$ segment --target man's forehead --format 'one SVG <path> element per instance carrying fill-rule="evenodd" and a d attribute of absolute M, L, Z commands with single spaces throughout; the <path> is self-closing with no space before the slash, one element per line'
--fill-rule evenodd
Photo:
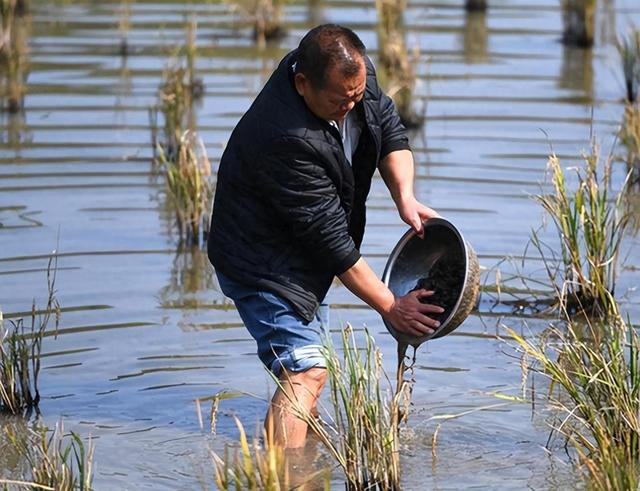
<path fill-rule="evenodd" d="M 366 84 L 366 68 L 363 60 L 358 74 L 352 77 L 344 77 L 344 76 L 338 67 L 334 67 L 330 70 L 325 89 L 345 95 L 352 95 L 364 91 Z"/>

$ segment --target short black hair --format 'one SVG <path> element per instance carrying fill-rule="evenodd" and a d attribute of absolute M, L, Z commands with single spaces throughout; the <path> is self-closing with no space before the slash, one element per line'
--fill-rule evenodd
<path fill-rule="evenodd" d="M 356 76 L 359 72 L 366 52 L 366 48 L 360 39 L 351 29 L 335 24 L 324 24 L 314 28 L 305 35 L 299 44 L 297 56 L 296 73 L 303 73 L 311 83 L 314 88 L 321 89 L 325 86 L 329 71 L 334 67 L 338 66 L 344 77 L 349 78 Z"/>

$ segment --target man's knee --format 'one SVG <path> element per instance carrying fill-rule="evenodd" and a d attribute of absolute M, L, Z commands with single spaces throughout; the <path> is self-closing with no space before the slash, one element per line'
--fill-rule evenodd
<path fill-rule="evenodd" d="M 325 368 L 313 368 L 299 372 L 292 372 L 285 369 L 281 375 L 280 379 L 283 381 L 288 382 L 294 385 L 299 384 L 314 392 L 318 392 L 322 390 L 327 378 L 327 372 Z"/>

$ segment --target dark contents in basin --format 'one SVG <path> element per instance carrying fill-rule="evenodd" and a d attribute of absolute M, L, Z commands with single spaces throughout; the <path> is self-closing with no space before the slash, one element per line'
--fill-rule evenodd
<path fill-rule="evenodd" d="M 433 290 L 435 292 L 432 296 L 421 298 L 421 303 L 437 305 L 443 308 L 444 312 L 440 314 L 427 314 L 432 318 L 437 320 L 442 324 L 447 319 L 454 309 L 462 290 L 465 277 L 465 263 L 461 261 L 459 256 L 455 254 L 449 255 L 445 254 L 430 268 L 425 277 L 419 279 L 415 287 L 412 291 L 419 289 Z"/>

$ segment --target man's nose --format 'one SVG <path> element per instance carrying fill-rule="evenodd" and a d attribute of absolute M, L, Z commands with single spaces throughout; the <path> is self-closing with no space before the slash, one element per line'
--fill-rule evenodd
<path fill-rule="evenodd" d="M 352 110 L 355 105 L 355 102 L 353 101 L 349 101 L 341 105 L 341 110 L 344 111 L 348 111 Z"/>

